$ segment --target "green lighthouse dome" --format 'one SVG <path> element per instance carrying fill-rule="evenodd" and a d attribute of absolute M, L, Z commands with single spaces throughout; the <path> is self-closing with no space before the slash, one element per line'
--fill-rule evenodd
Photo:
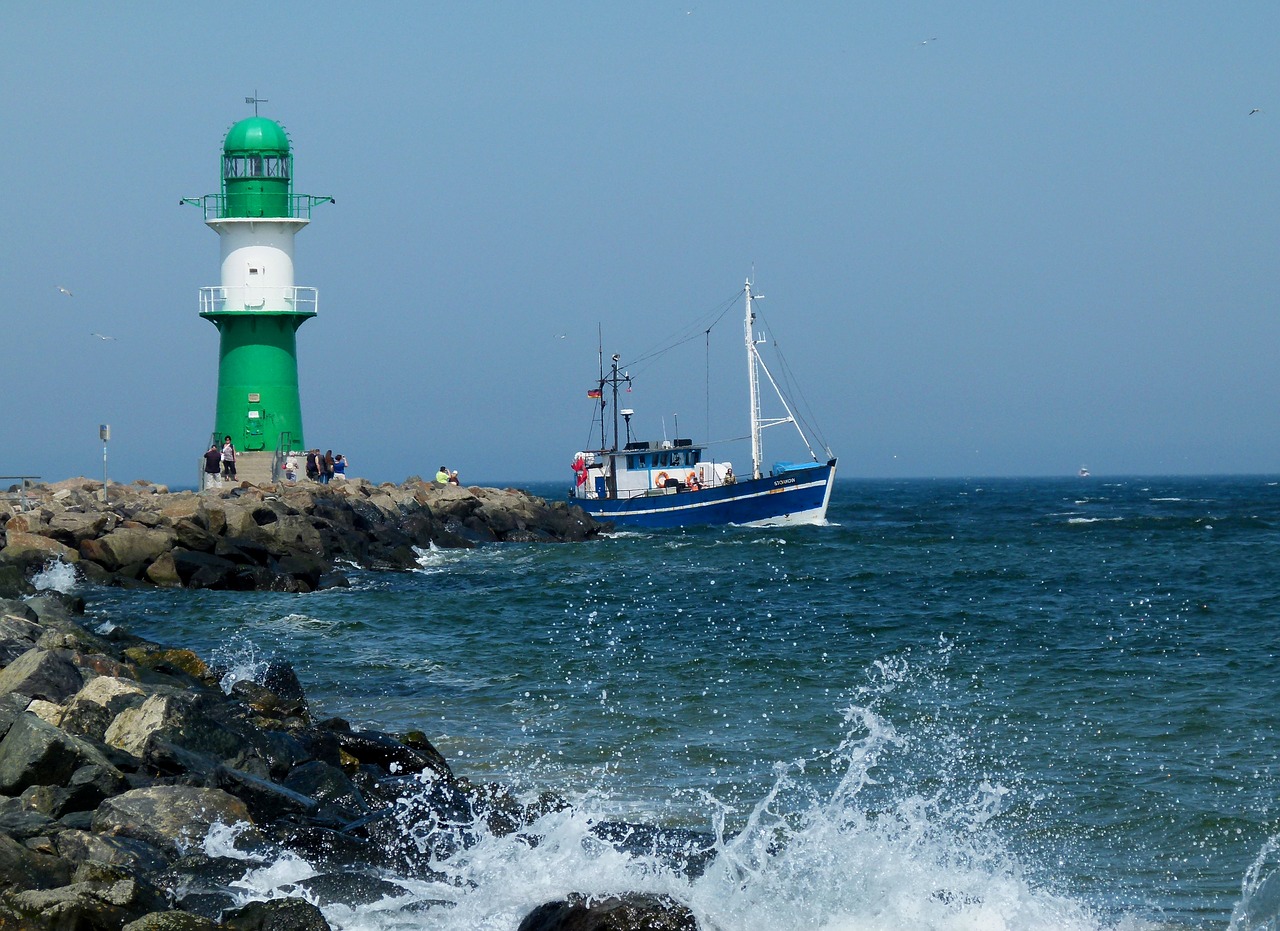
<path fill-rule="evenodd" d="M 253 116 L 237 122 L 228 130 L 223 151 L 228 155 L 253 153 L 272 154 L 287 156 L 290 150 L 290 144 L 286 133 L 281 125 L 265 117 Z"/>
<path fill-rule="evenodd" d="M 254 116 L 237 122 L 229 129 L 224 143 L 222 161 L 222 184 L 224 200 L 223 217 L 287 217 L 291 215 L 292 200 L 291 195 L 292 157 L 289 140 L 284 128 L 274 121 L 264 117 Z"/>

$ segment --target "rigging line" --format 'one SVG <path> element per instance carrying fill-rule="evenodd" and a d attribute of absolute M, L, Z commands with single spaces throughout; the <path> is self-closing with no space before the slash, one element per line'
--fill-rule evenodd
<path fill-rule="evenodd" d="M 829 456 L 831 455 L 831 449 L 822 431 L 817 425 L 813 409 L 784 355 L 778 342 L 775 339 L 772 343 L 774 352 L 780 363 L 780 370 L 786 386 L 786 394 L 790 397 L 798 399 L 801 403 L 803 409 L 798 414 L 798 418 L 804 426 L 810 430 Z"/>
<path fill-rule="evenodd" d="M 702 335 L 709 336 L 711 330 L 721 322 L 737 301 L 736 296 L 717 308 L 718 314 L 705 329 L 697 329 L 690 332 L 687 329 L 688 335 L 681 335 L 673 342 L 661 348 L 650 351 L 632 360 L 628 364 L 629 369 L 639 373 L 646 371 L 649 366 L 643 363 L 651 363 Z M 703 319 L 709 317 L 711 313 L 703 314 Z"/>
<path fill-rule="evenodd" d="M 674 342 L 657 344 L 641 352 L 630 364 L 635 365 L 668 352 L 717 325 L 727 312 L 736 302 L 740 295 L 736 294 L 711 309 L 704 312 L 688 324 L 674 331 Z M 703 322 L 715 316 L 709 325 L 704 326 Z"/>

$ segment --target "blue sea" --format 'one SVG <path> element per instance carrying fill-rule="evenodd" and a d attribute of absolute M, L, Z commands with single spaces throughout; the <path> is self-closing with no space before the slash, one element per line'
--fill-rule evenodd
<path fill-rule="evenodd" d="M 247 677 L 272 657 L 293 662 L 316 714 L 389 731 L 420 729 L 472 781 L 503 781 L 530 798 L 551 790 L 574 803 L 535 825 L 540 842 L 492 836 L 436 865 L 446 880 L 409 879 L 407 895 L 356 908 L 325 907 L 336 929 L 513 929 L 532 907 L 571 892 L 663 891 L 691 907 L 706 931 L 922 929 L 1276 928 L 1280 861 L 1280 484 L 1275 477 L 837 481 L 826 527 L 630 532 L 582 545 L 510 545 L 423 553 L 418 572 L 351 572 L 352 587 L 302 595 L 80 588 L 95 623 L 117 623 L 151 639 L 191 648 Z M 692 880 L 641 849 L 624 855 L 591 832 L 602 819 L 681 829 L 715 847 L 704 873 Z M 242 897 L 271 897 L 314 868 L 299 857 L 246 865 Z M 535 493 L 559 498 L 563 485 L 525 485 Z"/>

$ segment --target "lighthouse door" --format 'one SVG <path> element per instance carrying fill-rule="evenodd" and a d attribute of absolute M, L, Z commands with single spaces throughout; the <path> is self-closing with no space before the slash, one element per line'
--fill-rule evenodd
<path fill-rule="evenodd" d="M 244 447 L 246 451 L 258 451 L 265 449 L 265 439 L 262 410 L 251 407 L 247 412 Z"/>

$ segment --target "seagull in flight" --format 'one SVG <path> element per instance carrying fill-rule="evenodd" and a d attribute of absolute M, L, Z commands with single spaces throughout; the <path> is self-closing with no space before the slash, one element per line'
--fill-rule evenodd
<path fill-rule="evenodd" d="M 1250 110 L 1249 114 L 1250 116 L 1260 112 L 1262 112 L 1261 108 L 1254 108 Z"/>
<path fill-rule="evenodd" d="M 73 296 L 72 292 L 64 286 L 58 286 L 58 291 L 64 294 L 69 297 Z"/>
<path fill-rule="evenodd" d="M 89 334 L 98 338 L 105 341 L 109 341 L 116 340 L 116 337 L 112 336 L 104 335 L 98 332 L 94 332 Z"/>
<path fill-rule="evenodd" d="M 938 41 L 938 37 L 931 37 L 933 38 L 926 39 L 918 43 L 918 45 L 923 46 L 929 44 L 930 42 L 934 42 Z"/>

